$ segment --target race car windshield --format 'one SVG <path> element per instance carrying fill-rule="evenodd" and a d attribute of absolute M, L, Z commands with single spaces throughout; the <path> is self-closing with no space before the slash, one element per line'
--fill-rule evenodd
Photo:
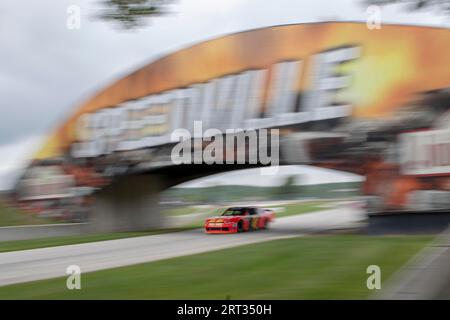
<path fill-rule="evenodd" d="M 245 213 L 246 209 L 228 209 L 221 215 L 224 216 L 232 216 L 243 215 Z"/>

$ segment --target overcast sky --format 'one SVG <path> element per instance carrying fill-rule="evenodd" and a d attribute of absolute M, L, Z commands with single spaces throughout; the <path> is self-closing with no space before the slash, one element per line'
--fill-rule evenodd
<path fill-rule="evenodd" d="M 0 189 L 10 186 L 15 175 L 39 146 L 45 136 L 81 102 L 109 83 L 162 55 L 194 43 L 225 34 L 255 28 L 281 24 L 334 20 L 366 21 L 367 14 L 361 0 L 310 0 L 282 0 L 272 1 L 250 0 L 179 0 L 171 9 L 173 14 L 154 19 L 144 28 L 131 31 L 119 30 L 111 24 L 93 19 L 98 10 L 98 0 L 47 0 L 31 1 L 1 0 L 0 8 Z M 409 13 L 397 6 L 382 9 L 382 22 L 443 26 L 450 26 L 449 19 L 431 12 Z M 71 5 L 78 5 L 81 9 L 81 28 L 77 30 L 68 30 L 66 23 L 68 15 L 67 8 Z"/>

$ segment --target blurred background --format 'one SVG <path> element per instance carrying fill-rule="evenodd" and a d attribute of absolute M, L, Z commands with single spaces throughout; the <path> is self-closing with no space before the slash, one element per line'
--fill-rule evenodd
<path fill-rule="evenodd" d="M 447 246 L 450 220 L 450 61 L 446 53 L 449 48 L 450 1 L 284 1 L 263 3 L 259 1 L 151 0 L 79 0 L 47 1 L 26 5 L 7 0 L 0 5 L 0 108 L 0 298 L 177 299 L 318 299 L 402 298 L 450 299 L 449 250 L 432 251 L 436 244 Z M 270 143 L 243 137 L 244 163 L 174 165 L 172 131 L 182 128 L 193 134 L 193 121 L 203 121 L 204 129 L 244 129 L 257 133 L 274 128 Z M 230 235 L 205 235 L 203 229 L 204 220 L 235 206 L 273 209 L 277 218 L 269 230 Z M 87 271 L 83 291 L 68 291 L 60 278 L 69 262 Z M 381 266 L 383 288 L 369 289 L 367 266 Z M 217 147 L 214 154 L 224 160 L 238 160 L 237 149 Z M 269 174 L 263 172 L 261 152 L 267 147 L 276 170 Z M 204 152 L 209 145 L 194 135 L 188 153 Z M 35 248 L 54 249 L 38 263 Z M 428 268 L 415 267 L 437 256 Z M 258 163 L 251 162 L 248 154 L 258 154 Z M 405 286 L 412 289 L 409 297 L 403 295 Z"/>

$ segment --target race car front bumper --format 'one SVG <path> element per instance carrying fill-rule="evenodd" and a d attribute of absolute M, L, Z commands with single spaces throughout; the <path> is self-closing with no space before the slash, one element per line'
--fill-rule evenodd
<path fill-rule="evenodd" d="M 205 223 L 204 228 L 206 233 L 236 233 L 237 231 L 237 225 L 234 223 Z"/>

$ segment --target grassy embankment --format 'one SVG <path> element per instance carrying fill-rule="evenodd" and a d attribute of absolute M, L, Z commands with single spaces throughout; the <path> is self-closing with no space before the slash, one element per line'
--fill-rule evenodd
<path fill-rule="evenodd" d="M 317 236 L 277 240 L 177 258 L 83 274 L 81 280 L 82 290 L 67 290 L 66 285 L 66 277 L 0 287 L 0 299 L 228 299 L 355 299 L 366 298 L 373 292 L 366 288 L 367 266 L 375 264 L 381 268 L 383 282 L 397 270 L 430 241 L 431 237 L 419 236 L 377 237 L 349 235 Z"/>

